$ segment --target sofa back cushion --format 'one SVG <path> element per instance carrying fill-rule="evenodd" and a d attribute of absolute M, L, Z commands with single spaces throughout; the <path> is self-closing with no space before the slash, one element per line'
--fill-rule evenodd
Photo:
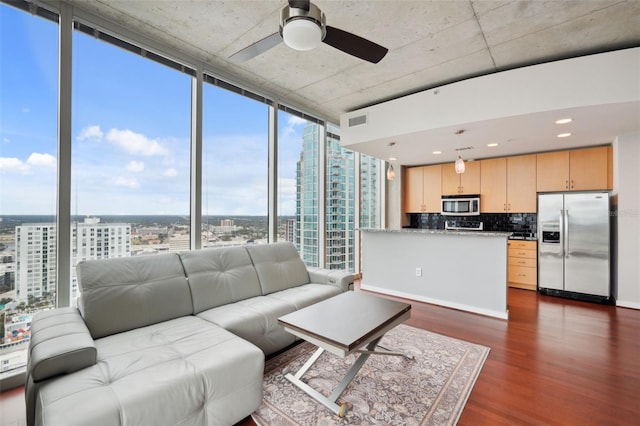
<path fill-rule="evenodd" d="M 179 256 L 173 253 L 155 255 L 82 261 L 77 264 L 77 276 L 81 294 L 79 308 L 91 334 L 94 339 L 192 314 L 193 310 L 190 289 Z"/>
<path fill-rule="evenodd" d="M 211 248 L 180 253 L 191 290 L 195 314 L 219 306 L 262 295 L 259 280 L 248 253 L 244 247 L 227 247 L 225 248 Z"/>
<path fill-rule="evenodd" d="M 289 242 L 281 242 L 277 243 L 260 245 L 251 245 L 247 246 L 247 251 L 249 252 L 257 273 L 262 291 L 263 295 L 309 283 L 309 276 L 307 269 L 293 244 Z"/>

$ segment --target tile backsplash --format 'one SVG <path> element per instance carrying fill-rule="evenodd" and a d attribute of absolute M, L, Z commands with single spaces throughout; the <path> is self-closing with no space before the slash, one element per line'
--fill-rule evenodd
<path fill-rule="evenodd" d="M 423 213 L 421 214 L 409 214 L 411 228 L 434 229 L 444 229 L 446 220 L 454 220 L 458 222 L 469 221 L 481 221 L 485 231 L 496 231 L 522 233 L 537 235 L 537 213 L 486 213 L 476 216 L 444 216 L 438 213 Z"/>

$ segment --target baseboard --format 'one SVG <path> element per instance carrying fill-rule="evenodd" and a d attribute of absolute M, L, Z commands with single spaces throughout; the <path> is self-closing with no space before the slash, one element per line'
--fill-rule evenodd
<path fill-rule="evenodd" d="M 616 300 L 616 306 L 619 307 L 634 309 L 640 310 L 640 303 L 631 301 L 620 300 Z"/>
<path fill-rule="evenodd" d="M 508 312 L 504 312 L 482 309 L 466 305 L 433 299 L 422 296 L 387 289 L 365 284 L 361 284 L 360 289 L 378 293 L 422 302 L 445 307 L 472 313 L 501 319 L 508 320 Z"/>

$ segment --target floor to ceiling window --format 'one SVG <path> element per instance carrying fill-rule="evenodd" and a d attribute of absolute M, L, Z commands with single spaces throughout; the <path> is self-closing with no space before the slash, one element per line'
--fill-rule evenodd
<path fill-rule="evenodd" d="M 304 113 L 279 104 L 277 112 L 277 129 L 269 128 L 269 112 L 275 102 L 218 79 L 203 67 L 202 122 L 191 119 L 196 71 L 167 57 L 181 57 L 181 52 L 154 52 L 118 37 L 118 27 L 104 23 L 94 28 L 80 16 L 67 16 L 74 7 L 61 7 L 62 22 L 75 20 L 70 52 L 68 38 L 62 37 L 62 52 L 58 52 L 58 15 L 30 2 L 0 0 L 0 277 L 0 374 L 26 362 L 26 353 L 13 350 L 27 345 L 31 316 L 36 310 L 55 306 L 57 298 L 77 297 L 74 267 L 77 261 L 186 250 L 192 247 L 190 223 L 202 223 L 202 246 L 287 240 L 294 243 L 306 265 L 355 270 L 354 253 L 356 219 L 360 219 L 362 228 L 380 226 L 379 161 L 341 148 L 338 129 Z M 277 132 L 277 177 L 269 166 L 269 135 Z M 71 58 L 71 92 L 65 79 L 59 92 L 57 70 Z M 202 158 L 192 159 L 190 149 L 202 124 Z M 270 234 L 267 215 L 276 203 L 277 235 Z M 56 226 L 66 230 L 70 222 L 70 238 L 57 238 Z M 191 167 L 202 167 L 202 181 L 190 186 L 200 170 Z M 268 190 L 270 176 L 276 183 L 275 193 Z M 191 213 L 192 201 L 203 209 Z M 71 145 L 66 130 L 71 122 Z M 59 123 L 62 141 L 58 152 Z M 71 184 L 64 178 L 71 169 Z M 355 210 L 358 199 L 363 209 Z M 66 107 L 72 105 L 71 116 Z"/>
<path fill-rule="evenodd" d="M 319 266 L 319 206 L 320 202 L 319 183 L 320 176 L 319 165 L 319 148 L 321 129 L 321 125 L 285 111 L 278 111 L 278 178 L 277 182 L 278 202 L 278 240 L 285 240 L 294 242 L 305 264 L 309 266 Z"/>
<path fill-rule="evenodd" d="M 72 264 L 85 259 L 96 259 L 184 250 L 190 249 L 190 182 L 191 76 L 149 58 L 150 53 L 107 35 L 96 38 L 93 30 L 77 22 L 73 36 L 72 188 Z"/>
<path fill-rule="evenodd" d="M 206 78 L 203 91 L 202 208 L 202 247 L 210 246 L 253 243 L 266 243 L 268 239 L 268 111 L 267 104 L 233 92 L 222 87 L 234 88 L 213 78 Z"/>
<path fill-rule="evenodd" d="M 56 292 L 56 210 L 57 190 L 56 186 L 57 152 L 58 31 L 57 16 L 40 10 L 31 15 L 0 3 L 0 49 L 2 56 L 0 63 L 0 371 L 0 377 L 26 364 L 30 323 L 34 312 L 54 307 Z"/>

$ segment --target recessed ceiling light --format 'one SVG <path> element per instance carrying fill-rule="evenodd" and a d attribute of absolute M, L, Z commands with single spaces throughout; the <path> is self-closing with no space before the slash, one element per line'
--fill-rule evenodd
<path fill-rule="evenodd" d="M 440 151 L 433 151 L 432 154 L 437 155 L 442 154 L 442 152 Z"/>
<path fill-rule="evenodd" d="M 486 145 L 489 147 L 495 147 L 499 145 L 498 143 L 490 143 Z"/>
<path fill-rule="evenodd" d="M 568 137 L 572 135 L 571 133 L 561 133 L 556 136 L 559 138 L 564 138 Z"/>
<path fill-rule="evenodd" d="M 560 119 L 555 122 L 557 124 L 566 124 L 572 122 L 572 119 L 570 118 L 562 118 L 564 119 Z"/>

